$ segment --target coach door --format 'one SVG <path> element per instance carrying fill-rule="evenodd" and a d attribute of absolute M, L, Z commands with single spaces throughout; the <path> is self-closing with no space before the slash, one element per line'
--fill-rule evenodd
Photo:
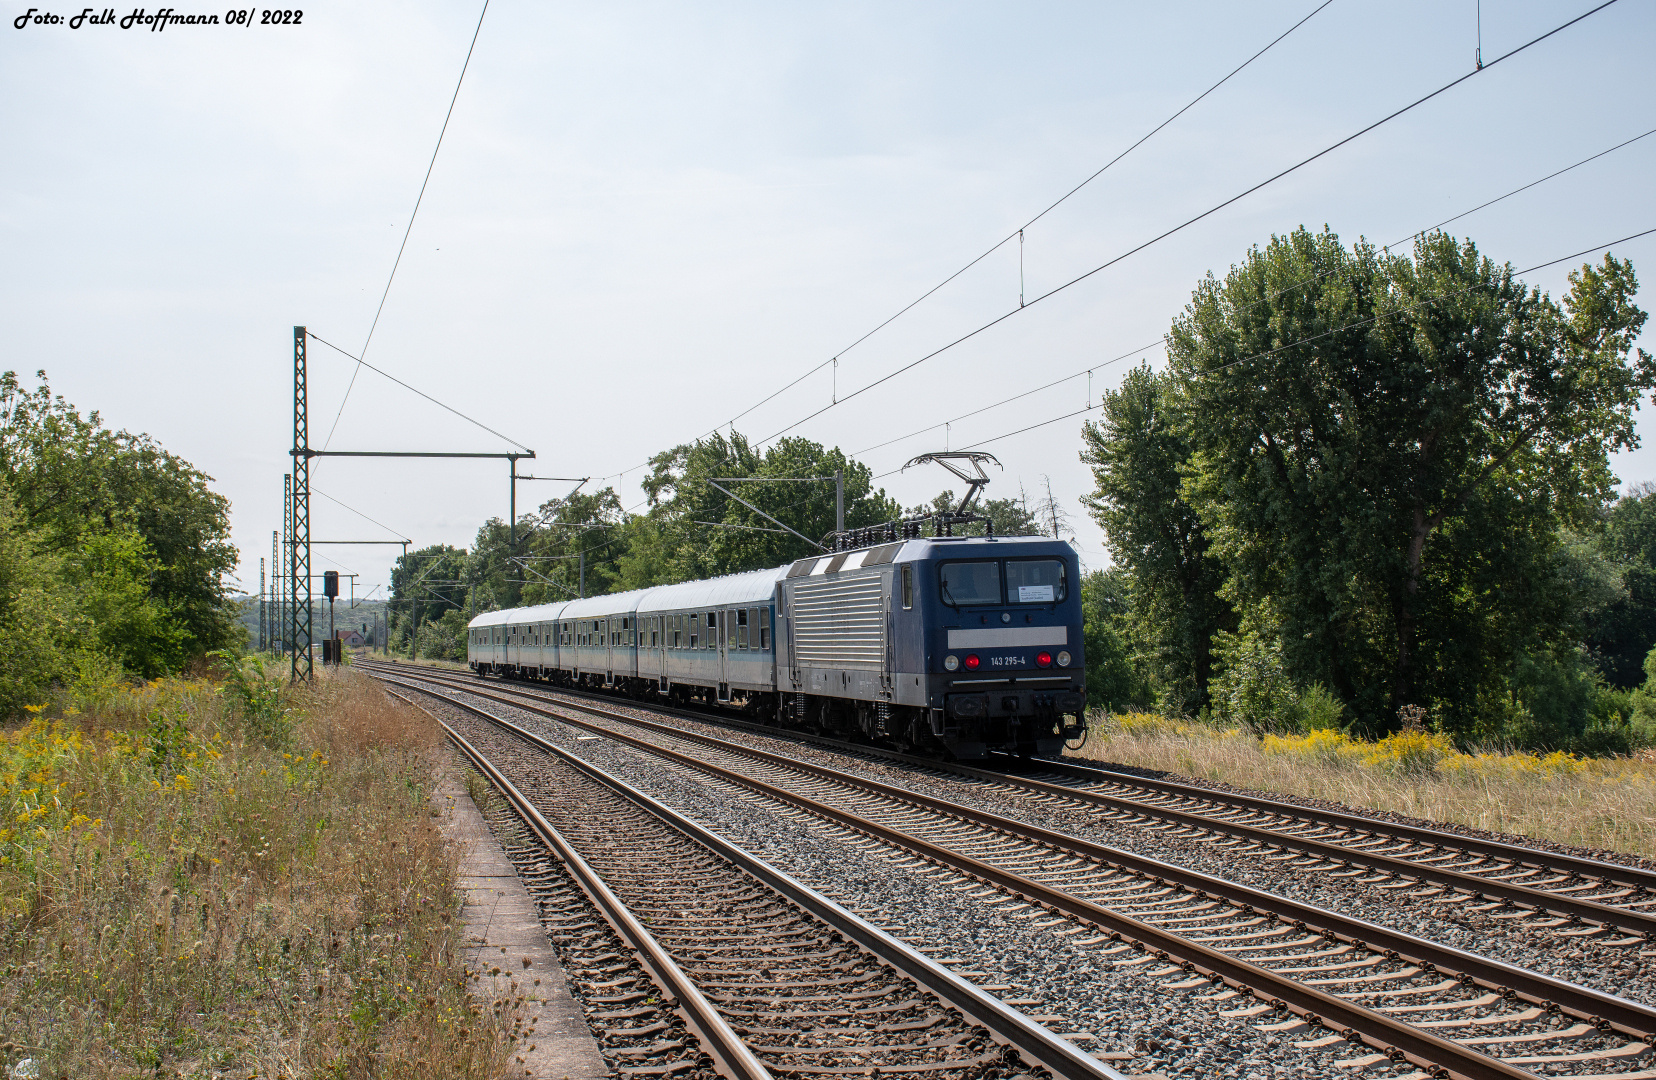
<path fill-rule="evenodd" d="M 735 642 L 732 632 L 734 624 L 734 611 L 728 610 L 717 614 L 716 640 L 718 645 L 719 666 L 718 671 L 718 701 L 727 703 L 730 699 L 730 662 L 729 653 Z M 709 613 L 712 618 L 714 613 Z"/>

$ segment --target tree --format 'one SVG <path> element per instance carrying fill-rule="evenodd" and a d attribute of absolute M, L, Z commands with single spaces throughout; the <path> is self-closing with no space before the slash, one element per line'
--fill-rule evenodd
<path fill-rule="evenodd" d="M 1043 475 L 1044 496 L 1034 509 L 1034 515 L 1041 525 L 1043 533 L 1056 539 L 1068 533 L 1073 538 L 1073 529 L 1066 509 L 1053 493 L 1050 476 Z"/>
<path fill-rule="evenodd" d="M 1184 487 L 1229 575 L 1226 594 L 1241 608 L 1270 602 L 1287 668 L 1302 687 L 1324 682 L 1371 726 L 1388 727 L 1400 705 L 1426 704 L 1453 730 L 1476 731 L 1478 702 L 1526 649 L 1562 649 L 1573 599 L 1554 587 L 1565 570 L 1559 526 L 1588 528 L 1613 486 L 1606 451 L 1636 444 L 1631 417 L 1642 392 L 1656 383 L 1656 363 L 1631 345 L 1646 317 L 1631 301 L 1637 285 L 1631 265 L 1611 257 L 1573 273 L 1563 308 L 1478 253 L 1474 245 L 1436 232 L 1417 241 L 1412 260 L 1302 229 L 1255 250 L 1221 282 L 1209 275 L 1168 334 L 1170 370 L 1196 445 Z"/>
<path fill-rule="evenodd" d="M 621 572 L 617 560 L 626 553 L 626 516 L 612 487 L 591 493 L 575 492 L 542 504 L 539 518 L 526 528 L 520 526 L 519 548 L 522 562 L 510 565 L 508 577 L 523 579 L 518 603 L 535 604 L 608 593 L 621 587 Z M 476 549 L 481 554 L 488 550 L 481 535 Z M 505 550 L 496 553 L 504 564 Z"/>
<path fill-rule="evenodd" d="M 1625 594 L 1614 599 L 1590 624 L 1585 636 L 1587 645 L 1604 676 L 1613 685 L 1623 689 L 1639 687 L 1646 681 L 1644 666 L 1647 655 L 1656 644 L 1656 484 L 1638 485 L 1606 511 L 1598 544 L 1607 557 L 1620 564 L 1624 574 Z"/>
<path fill-rule="evenodd" d="M 0 665 L 0 717 L 12 717 L 26 706 L 44 703 L 47 687 L 72 673 L 77 652 L 83 648 L 94 627 L 79 610 L 73 591 L 64 578 L 61 556 L 54 554 L 44 532 L 30 529 L 4 481 L 0 479 L 0 653 L 6 661 Z"/>
<path fill-rule="evenodd" d="M 651 503 L 650 516 L 661 531 L 665 549 L 655 557 L 674 580 L 687 580 L 776 566 L 816 553 L 835 527 L 835 492 L 833 482 L 820 480 L 842 471 L 847 528 L 873 526 L 899 517 L 899 506 L 872 485 L 872 471 L 865 465 L 850 460 L 841 452 L 801 438 L 784 438 L 763 452 L 754 449 L 742 435 L 732 432 L 728 437 L 719 434 L 657 454 L 643 485 Z M 736 494 L 733 498 L 714 487 L 712 480 Z M 743 504 L 742 499 L 765 512 L 773 521 Z M 728 482 L 717 478 L 758 478 Z M 778 520 L 796 532 L 777 527 Z"/>
<path fill-rule="evenodd" d="M 209 488 L 213 479 L 145 436 L 106 429 L 97 411 L 84 415 L 60 396 L 53 395 L 43 371 L 35 390 L 24 390 L 15 372 L 0 373 L 0 477 L 8 486 L 26 528 L 43 536 L 56 551 L 79 553 L 73 562 L 93 573 L 131 573 L 141 578 L 142 620 L 150 627 L 126 657 L 147 675 L 174 669 L 187 658 L 242 642 L 243 636 L 225 581 L 237 564 L 237 554 L 230 542 L 229 501 Z M 129 617 L 139 616 L 138 597 L 133 593 L 117 605 Z"/>
<path fill-rule="evenodd" d="M 469 598 L 469 572 L 473 564 L 464 550 L 439 543 L 399 557 L 392 566 L 389 632 L 397 641 L 406 643 L 417 628 L 422 635 L 427 624 L 438 621 L 450 612 L 467 613 Z"/>
<path fill-rule="evenodd" d="M 1128 373 L 1119 389 L 1104 394 L 1101 421 L 1084 424 L 1082 461 L 1092 466 L 1096 488 L 1083 502 L 1104 530 L 1112 561 L 1131 577 L 1130 595 L 1138 634 L 1150 646 L 1152 674 L 1169 696 L 1168 705 L 1193 714 L 1205 706 L 1213 670 L 1214 634 L 1236 627 L 1236 614 L 1220 593 L 1226 578 L 1224 567 L 1211 552 L 1207 527 L 1183 492 L 1184 475 L 1193 453 L 1194 436 L 1172 379 L 1142 366 Z"/>
<path fill-rule="evenodd" d="M 1118 566 L 1109 570 L 1096 570 L 1084 575 L 1081 582 L 1086 689 L 1089 706 L 1121 712 L 1144 710 L 1152 703 L 1153 690 L 1133 660 L 1132 573 Z"/>
<path fill-rule="evenodd" d="M 954 534 L 964 536 L 984 536 L 992 526 L 995 535 L 1012 536 L 1029 536 L 1044 535 L 1046 531 L 1044 524 L 1029 506 L 1022 489 L 1016 498 L 981 498 L 971 511 L 989 520 L 985 522 L 970 522 L 952 526 Z M 905 513 L 908 517 L 952 513 L 958 506 L 961 498 L 951 489 L 946 489 L 928 503 L 911 508 Z"/>

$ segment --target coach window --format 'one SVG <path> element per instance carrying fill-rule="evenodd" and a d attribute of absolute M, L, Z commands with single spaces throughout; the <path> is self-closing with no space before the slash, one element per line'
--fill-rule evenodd
<path fill-rule="evenodd" d="M 749 640 L 750 626 L 750 609 L 738 609 L 737 614 L 738 649 L 745 651 L 749 649 L 750 644 Z"/>
<path fill-rule="evenodd" d="M 913 608 L 913 580 L 912 565 L 904 564 L 901 569 L 902 608 L 907 609 Z"/>
<path fill-rule="evenodd" d="M 770 631 L 770 608 L 761 608 L 759 615 L 760 648 L 767 651 L 771 648 Z"/>
<path fill-rule="evenodd" d="M 693 613 L 688 616 L 689 633 L 688 644 L 689 649 L 694 649 L 698 648 L 699 636 L 698 630 L 699 618 L 698 614 Z"/>
<path fill-rule="evenodd" d="M 716 632 L 717 624 L 717 616 L 715 612 L 707 612 L 706 617 L 705 647 L 711 650 L 718 648 L 718 636 Z"/>
<path fill-rule="evenodd" d="M 1007 560 L 1006 565 L 1006 589 L 1008 603 L 1035 604 L 1063 602 L 1067 595 L 1067 578 L 1065 565 L 1061 560 L 1049 559 Z"/>

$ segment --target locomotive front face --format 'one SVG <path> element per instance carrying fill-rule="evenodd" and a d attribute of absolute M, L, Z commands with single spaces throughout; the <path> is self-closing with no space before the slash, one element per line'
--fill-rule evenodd
<path fill-rule="evenodd" d="M 916 608 L 924 611 L 924 666 L 934 731 L 958 757 L 972 757 L 997 748 L 1044 754 L 1059 754 L 1064 740 L 1078 735 L 1085 707 L 1078 559 L 1067 543 L 1041 538 L 1005 537 L 932 540 L 905 572 Z"/>

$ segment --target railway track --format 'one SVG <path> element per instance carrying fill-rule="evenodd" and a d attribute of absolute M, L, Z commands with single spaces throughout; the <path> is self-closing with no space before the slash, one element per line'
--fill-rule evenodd
<path fill-rule="evenodd" d="M 1012 899 L 1102 930 L 1113 940 L 1118 963 L 1143 966 L 1175 988 L 1212 983 L 1217 998 L 1236 997 L 1231 1015 L 1292 1036 L 1307 1049 L 1345 1040 L 1359 1045 L 1350 1068 L 1407 1060 L 1434 1075 L 1489 1076 L 1580 1075 L 1631 1077 L 1656 1076 L 1649 1065 L 1656 1012 L 1641 1005 L 1236 884 L 917 793 L 581 703 L 560 702 L 555 710 L 538 694 L 482 687 L 463 678 L 464 686 L 439 696 L 497 724 L 507 721 L 461 698 L 468 696 L 577 726 L 741 786 L 1007 892 Z M 380 674 L 430 688 L 456 682 L 399 668 Z"/>
<path fill-rule="evenodd" d="M 939 773 L 967 777 L 1006 792 L 1054 798 L 1097 812 L 1112 823 L 1224 844 L 1233 854 L 1275 860 L 1302 874 L 1351 878 L 1382 889 L 1409 889 L 1475 913 L 1495 912 L 1562 937 L 1591 937 L 1610 947 L 1635 948 L 1656 943 L 1656 871 L 1525 846 L 1234 793 L 1229 793 L 1066 762 L 1039 759 L 1033 764 L 1044 772 L 1028 776 L 932 760 L 830 740 L 808 739 L 835 749 Z M 655 711 L 788 737 L 778 729 L 705 714 L 651 708 Z M 454 672 L 455 684 L 476 684 L 474 678 Z"/>
<path fill-rule="evenodd" d="M 1029 1076 L 1031 1068 L 1072 1080 L 1121 1080 L 1120 1075 L 1028 1018 L 821 895 L 605 772 L 524 731 L 494 722 L 464 734 L 440 719 L 453 742 L 504 797 L 543 851 L 515 853 L 536 869 L 527 879 L 544 893 L 553 857 L 635 958 L 611 951 L 583 958 L 598 970 L 572 973 L 596 990 L 607 1052 L 656 1059 L 638 1064 L 632 1075 L 662 1076 L 710 1070 L 733 1080 L 761 1080 L 772 1076 L 903 1075 L 1005 1080 Z M 553 880 L 552 921 L 576 930 L 591 929 Z M 666 1003 L 692 1036 L 675 1038 Z"/>

